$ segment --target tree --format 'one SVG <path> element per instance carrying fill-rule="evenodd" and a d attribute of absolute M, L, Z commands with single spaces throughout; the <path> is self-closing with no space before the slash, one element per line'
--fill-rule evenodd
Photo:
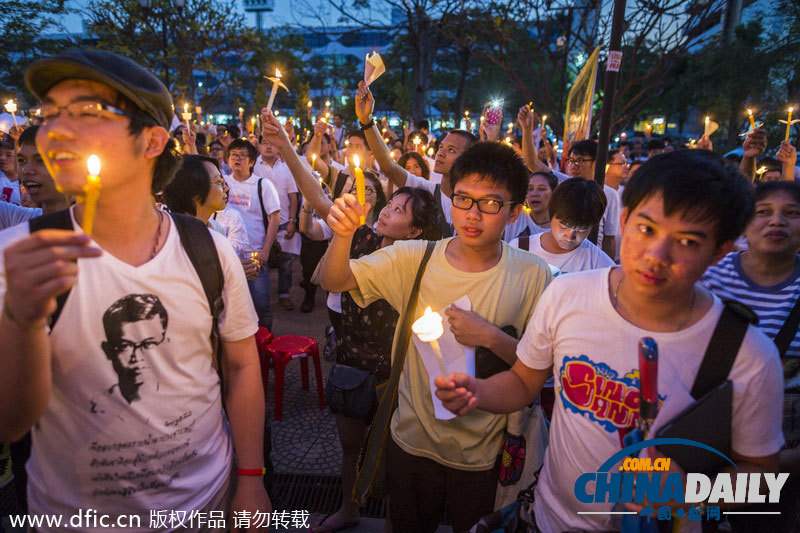
<path fill-rule="evenodd" d="M 246 26 L 243 15 L 238 14 L 234 0 L 188 0 L 180 11 L 171 0 L 152 0 L 151 8 L 145 9 L 138 0 L 93 0 L 86 9 L 89 31 L 97 37 L 97 47 L 130 56 L 159 75 L 178 101 L 196 102 L 208 109 L 223 98 L 235 95 L 246 86 L 252 87 L 252 74 L 246 62 L 260 48 L 260 40 L 256 32 Z M 205 79 L 198 99 L 196 77 Z"/>
<path fill-rule="evenodd" d="M 0 63 L 3 67 L 0 71 L 0 90 L 18 95 L 33 103 L 34 99 L 26 90 L 24 84 L 24 72 L 28 65 L 37 59 L 54 53 L 74 43 L 66 39 L 47 38 L 47 34 L 62 29 L 59 18 L 65 14 L 65 0 L 0 0 Z"/>

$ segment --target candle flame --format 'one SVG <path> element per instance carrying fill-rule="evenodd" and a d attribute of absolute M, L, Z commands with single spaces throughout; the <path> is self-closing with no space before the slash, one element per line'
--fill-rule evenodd
<path fill-rule="evenodd" d="M 705 118 L 705 124 L 708 124 L 710 120 L 710 118 L 711 117 L 707 116 Z"/>
<path fill-rule="evenodd" d="M 355 167 L 359 167 L 360 169 L 360 160 L 358 156 L 359 155 L 354 155 L 353 158 L 353 162 Z"/>
<path fill-rule="evenodd" d="M 429 157 L 432 157 L 434 153 L 434 149 L 432 147 L 428 149 L 427 153 Z"/>
<path fill-rule="evenodd" d="M 440 314 L 432 311 L 430 307 L 426 307 L 424 314 L 412 324 L 412 331 L 424 342 L 431 342 L 440 338 L 444 332 L 443 327 L 442 318 Z"/>
<path fill-rule="evenodd" d="M 185 113 L 188 112 L 188 103 L 185 103 L 183 107 L 184 107 L 184 111 Z"/>
<path fill-rule="evenodd" d="M 282 75 L 278 68 L 276 66 L 275 73 L 275 77 L 280 79 L 282 76 Z"/>
<path fill-rule="evenodd" d="M 545 120 L 546 122 L 547 116 L 547 115 L 543 115 L 542 119 L 544 123 Z"/>
<path fill-rule="evenodd" d="M 793 111 L 793 107 L 789 107 L 788 111 L 790 112 L 788 113 L 792 113 Z"/>
<path fill-rule="evenodd" d="M 326 101 L 325 104 L 326 107 L 330 107 L 331 103 L 330 101 Z"/>
<path fill-rule="evenodd" d="M 239 110 L 239 114 L 242 114 L 244 110 L 242 107 L 239 107 L 238 110 Z"/>
<path fill-rule="evenodd" d="M 768 169 L 768 167 L 766 166 L 762 166 L 755 171 L 759 176 L 760 176 L 765 173 Z"/>
<path fill-rule="evenodd" d="M 98 156 L 94 155 L 90 155 L 88 159 L 87 165 L 90 176 L 96 177 L 100 174 L 101 162 Z"/>
<path fill-rule="evenodd" d="M 310 108 L 312 107 L 312 102 L 310 99 L 307 104 L 307 107 Z"/>
<path fill-rule="evenodd" d="M 753 115 L 752 109 L 748 108 L 747 111 L 748 115 L 751 116 Z"/>

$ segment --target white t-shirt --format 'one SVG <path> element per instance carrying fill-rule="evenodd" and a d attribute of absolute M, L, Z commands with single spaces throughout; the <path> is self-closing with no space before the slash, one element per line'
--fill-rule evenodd
<path fill-rule="evenodd" d="M 542 531 L 589 530 L 618 530 L 610 515 L 577 515 L 578 511 L 609 511 L 614 504 L 582 504 L 575 499 L 574 482 L 582 473 L 593 472 L 613 454 L 622 448 L 619 429 L 632 427 L 638 419 L 638 342 L 646 335 L 656 340 L 659 350 L 658 388 L 662 402 L 677 382 L 690 391 L 709 340 L 724 307 L 716 296 L 709 312 L 695 324 L 678 332 L 663 333 L 644 330 L 633 325 L 620 316 L 611 303 L 608 278 L 611 268 L 558 276 L 544 293 L 517 348 L 518 359 L 529 368 L 546 369 L 552 366 L 556 384 L 556 399 L 550 431 L 550 440 L 535 495 L 535 512 L 537 524 Z M 760 457 L 778 453 L 784 441 L 781 429 L 781 411 L 783 403 L 783 385 L 782 370 L 775 346 L 764 334 L 750 326 L 729 376 L 734 387 L 732 434 L 732 449 L 745 456 Z"/>
<path fill-rule="evenodd" d="M 298 194 L 298 189 L 288 165 L 280 158 L 276 160 L 275 164 L 271 167 L 259 157 L 253 171 L 254 175 L 265 178 L 270 180 L 277 191 L 280 204 L 280 225 L 282 226 L 288 222 L 291 217 L 297 217 L 299 213 L 299 202 L 294 214 L 290 213 L 290 199 L 289 194 Z M 299 231 L 295 231 L 291 239 L 286 240 L 286 228 L 279 230 L 277 238 L 283 252 L 299 255 L 301 247 L 301 239 Z"/>
<path fill-rule="evenodd" d="M 615 264 L 601 249 L 586 239 L 575 249 L 563 254 L 556 254 L 549 252 L 542 247 L 541 242 L 542 232 L 529 236 L 529 251 L 535 254 L 552 266 L 558 268 L 554 276 L 566 273 L 571 273 L 608 267 Z M 508 244 L 519 248 L 519 238 L 513 240 Z"/>
<path fill-rule="evenodd" d="M 226 235 L 237 254 L 247 251 L 251 251 L 248 246 L 248 239 L 245 224 L 242 215 L 236 210 L 227 205 L 224 209 L 215 213 L 212 219 L 220 225 L 224 229 L 223 234 Z"/>
<path fill-rule="evenodd" d="M 19 188 L 19 180 L 12 181 L 0 170 L 0 201 L 7 202 L 18 205 L 21 205 L 21 198 Z"/>
<path fill-rule="evenodd" d="M 27 208 L 4 201 L 0 201 L 0 230 L 8 228 L 29 220 L 36 217 L 41 216 L 42 212 L 41 208 Z"/>
<path fill-rule="evenodd" d="M 503 240 L 510 243 L 528 229 L 528 235 L 531 235 L 545 232 L 549 230 L 541 227 L 534 222 L 530 215 L 524 212 L 521 212 L 516 221 L 512 223 L 507 224 L 504 231 Z"/>
<path fill-rule="evenodd" d="M 422 188 L 428 190 L 433 196 L 435 193 L 436 183 L 410 173 L 411 172 L 406 171 L 407 177 L 406 182 L 406 186 L 416 188 Z M 452 224 L 452 218 L 451 214 L 452 200 L 443 193 L 441 195 L 441 208 L 445 218 L 448 223 Z"/>
<path fill-rule="evenodd" d="M 247 246 L 249 250 L 254 251 L 261 250 L 265 241 L 265 225 L 256 187 L 259 177 L 252 174 L 247 180 L 241 181 L 236 180 L 232 175 L 226 175 L 225 179 L 229 187 L 228 206 L 238 211 L 242 216 L 245 226 L 248 242 Z M 267 215 L 281 210 L 277 192 L 269 179 L 262 179 L 262 192 L 264 209 Z"/>
<path fill-rule="evenodd" d="M 233 448 L 222 413 L 219 377 L 212 363 L 211 324 L 208 303 L 199 278 L 180 242 L 174 223 L 169 220 L 165 245 L 152 260 L 136 268 L 107 253 L 98 258 L 78 259 L 78 278 L 51 333 L 52 361 L 52 392 L 45 412 L 32 430 L 32 456 L 27 464 L 29 511 L 36 514 L 72 515 L 76 509 L 92 508 L 111 515 L 140 514 L 145 525 L 150 509 L 199 510 L 205 507 L 230 475 Z M 211 230 L 224 274 L 224 308 L 219 325 L 221 340 L 232 342 L 244 339 L 257 332 L 257 319 L 241 265 L 226 238 Z M 26 223 L 0 232 L 1 248 L 29 234 Z M 6 278 L 0 275 L 0 298 L 5 294 Z M 138 369 L 130 363 L 139 354 Z M 73 219 L 74 231 L 82 231 Z M 102 531 L 85 527 L 82 531 Z"/>

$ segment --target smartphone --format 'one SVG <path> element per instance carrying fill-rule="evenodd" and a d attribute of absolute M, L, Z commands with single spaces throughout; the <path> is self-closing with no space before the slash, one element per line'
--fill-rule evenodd
<path fill-rule="evenodd" d="M 499 106 L 492 105 L 488 110 L 486 114 L 486 123 L 490 125 L 494 125 L 498 124 L 500 120 L 501 110 Z"/>

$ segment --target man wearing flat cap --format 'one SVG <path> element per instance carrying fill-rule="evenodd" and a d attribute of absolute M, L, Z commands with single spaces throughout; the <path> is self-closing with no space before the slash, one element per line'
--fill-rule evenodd
<path fill-rule="evenodd" d="M 15 440 L 31 429 L 33 444 L 29 465 L 28 501 L 30 514 L 64 516 L 59 528 L 40 527 L 38 531 L 101 531 L 109 527 L 134 531 L 210 531 L 222 516 L 232 527 L 234 513 L 270 512 L 270 503 L 262 482 L 263 462 L 264 394 L 254 337 L 257 320 L 241 265 L 226 238 L 211 231 L 224 278 L 223 309 L 218 321 L 224 388 L 215 369 L 211 335 L 212 317 L 201 280 L 184 248 L 173 217 L 155 208 L 151 195 L 166 186 L 180 161 L 168 134 L 172 113 L 170 92 L 154 75 L 131 60 L 102 50 L 72 50 L 34 63 L 26 72 L 26 84 L 42 103 L 43 123 L 37 134 L 37 146 L 51 175 L 65 194 L 83 197 L 89 155 L 97 155 L 101 162 L 99 198 L 91 238 L 81 230 L 87 210 L 81 201 L 68 211 L 72 229 L 42 229 L 32 233 L 27 223 L 0 232 L 0 295 L 3 309 L 0 323 L 0 440 Z M 80 509 L 93 509 L 106 517 L 105 524 L 65 524 Z M 137 392 L 126 395 L 120 388 L 119 369 L 133 369 Z"/>

